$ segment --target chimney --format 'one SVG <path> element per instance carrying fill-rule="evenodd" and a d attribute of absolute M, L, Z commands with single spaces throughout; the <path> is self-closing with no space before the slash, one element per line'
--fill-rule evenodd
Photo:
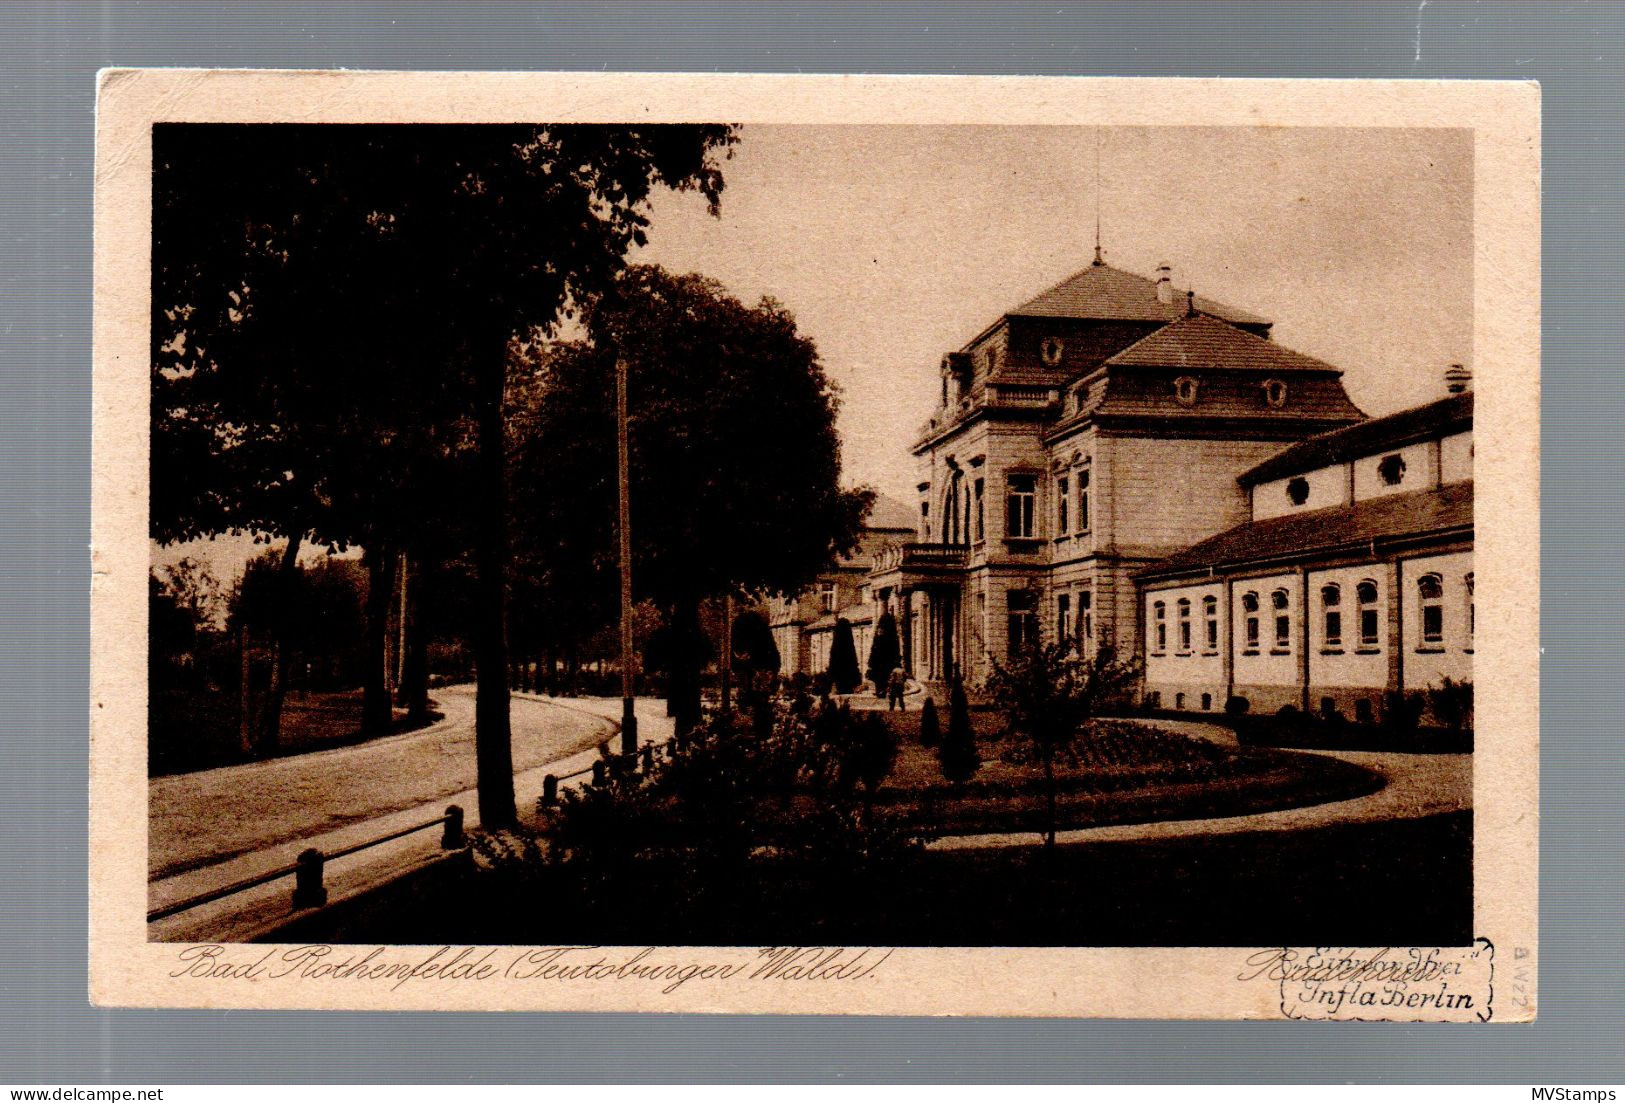
<path fill-rule="evenodd" d="M 1445 373 L 1446 390 L 1450 394 L 1460 394 L 1469 390 L 1471 385 L 1472 373 L 1461 364 L 1457 363 L 1450 366 Z"/>
<path fill-rule="evenodd" d="M 1173 304 L 1173 288 L 1171 282 L 1171 268 L 1166 264 L 1160 264 L 1157 269 L 1156 297 L 1159 303 L 1166 304 Z"/>

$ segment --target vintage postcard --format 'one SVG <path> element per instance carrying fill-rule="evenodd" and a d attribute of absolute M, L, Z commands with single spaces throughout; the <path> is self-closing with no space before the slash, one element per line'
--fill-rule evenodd
<path fill-rule="evenodd" d="M 96 191 L 90 994 L 99 1006 L 720 1012 L 1524 1022 L 1537 1011 L 1539 88 L 1527 83 L 110 70 L 100 76 Z"/>

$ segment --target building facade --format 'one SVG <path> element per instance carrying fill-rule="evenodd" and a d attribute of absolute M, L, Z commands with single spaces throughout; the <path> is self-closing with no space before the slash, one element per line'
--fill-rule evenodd
<path fill-rule="evenodd" d="M 860 670 L 866 667 L 879 611 L 869 581 L 878 555 L 887 547 L 910 538 L 914 532 L 912 516 L 907 506 L 883 495 L 876 498 L 857 547 L 800 594 L 788 599 L 772 599 L 764 608 L 780 658 L 780 672 L 786 676 L 797 673 L 814 674 L 827 670 L 837 622 L 844 619 L 851 624 Z"/>
<path fill-rule="evenodd" d="M 872 602 L 897 616 L 909 673 L 926 682 L 941 682 L 957 673 L 975 683 L 1022 644 L 1041 638 L 1078 638 L 1087 650 L 1109 641 L 1120 653 L 1133 654 L 1141 645 L 1140 573 L 1199 542 L 1252 520 L 1248 496 L 1236 480 L 1296 443 L 1363 421 L 1333 366 L 1281 347 L 1270 339 L 1271 321 L 1175 287 L 1165 266 L 1151 279 L 1106 265 L 1098 251 L 1091 266 L 1002 316 L 941 362 L 940 405 L 911 448 L 920 470 L 913 533 L 880 550 L 868 582 Z"/>
<path fill-rule="evenodd" d="M 1472 396 L 1459 373 L 1450 384 L 1461 392 L 1440 401 L 1308 439 L 1239 474 L 1235 487 L 1249 507 L 1250 519 L 1140 571 L 1147 703 L 1157 707 L 1198 711 L 1221 709 L 1231 697 L 1244 698 L 1254 713 L 1289 706 L 1369 720 L 1379 716 L 1385 693 L 1471 680 L 1474 629 Z"/>

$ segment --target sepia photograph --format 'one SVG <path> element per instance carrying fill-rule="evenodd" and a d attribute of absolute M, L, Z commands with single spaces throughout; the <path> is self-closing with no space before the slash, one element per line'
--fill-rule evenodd
<path fill-rule="evenodd" d="M 1484 344 L 1484 147 L 1470 122 L 1256 125 L 1122 111 L 1120 121 L 974 112 L 962 121 L 774 117 L 741 100 L 738 109 L 649 121 L 524 113 L 467 120 L 154 117 L 124 138 L 141 146 L 146 207 L 120 212 L 148 282 L 123 290 L 122 402 L 101 408 L 136 442 L 122 484 L 129 622 L 101 625 L 145 665 L 117 672 L 142 702 L 92 748 L 121 781 L 120 885 L 144 885 L 144 915 L 121 903 L 116 925 L 161 955 L 161 981 L 228 1004 L 221 980 L 322 981 L 366 980 L 389 992 L 457 982 L 628 982 L 730 1006 L 710 981 L 807 981 L 832 1008 L 909 960 L 934 988 L 954 983 L 915 951 L 1204 950 L 1245 997 L 1235 1015 L 1486 1020 L 1499 947 L 1486 920 L 1485 853 L 1524 854 L 1495 833 L 1533 806 L 1501 785 L 1534 760 L 1538 731 L 1475 704 L 1475 654 L 1530 606 L 1506 557 L 1477 603 L 1474 507 L 1518 501 L 1538 474 L 1538 442 L 1485 434 L 1479 498 L 1473 412 L 1484 359 L 1497 361 L 1497 408 L 1535 401 L 1535 360 Z M 1533 908 L 1533 850 L 1505 899 Z M 1182 82 L 1137 82 L 1127 101 Z"/>

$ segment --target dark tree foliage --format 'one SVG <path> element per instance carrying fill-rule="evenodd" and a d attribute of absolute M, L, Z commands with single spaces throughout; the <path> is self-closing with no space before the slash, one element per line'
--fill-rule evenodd
<path fill-rule="evenodd" d="M 832 685 L 837 693 L 848 694 L 856 690 L 861 680 L 851 623 L 840 617 L 835 624 L 831 646 L 829 669 Z"/>
<path fill-rule="evenodd" d="M 517 506 L 531 526 L 516 534 L 551 551 L 567 541 L 559 586 L 599 595 L 613 585 L 617 530 L 615 477 L 614 364 L 618 355 L 627 363 L 635 593 L 665 610 L 674 640 L 693 642 L 701 601 L 723 594 L 795 593 L 855 544 L 871 493 L 841 490 L 835 392 L 811 341 L 798 333 L 791 313 L 770 299 L 747 307 L 714 282 L 697 275 L 676 276 L 654 267 L 634 267 L 587 311 L 588 340 L 553 345 L 536 356 L 537 406 L 521 421 L 531 430 L 515 451 Z M 685 728 L 698 718 L 700 654 L 671 648 L 666 655 L 670 709 Z"/>
<path fill-rule="evenodd" d="M 733 668 L 741 672 L 766 672 L 777 671 L 781 664 L 781 657 L 766 618 L 757 610 L 744 610 L 735 617 L 732 628 Z"/>
<path fill-rule="evenodd" d="M 301 539 L 360 544 L 378 553 L 454 540 L 471 552 L 477 599 L 470 625 L 480 688 L 476 713 L 481 817 L 490 825 L 514 820 L 505 634 L 508 546 L 504 405 L 514 341 L 554 327 L 570 302 L 588 299 L 610 286 L 628 249 L 646 241 L 648 195 L 655 186 L 700 191 L 715 212 L 723 181 L 713 156 L 735 140 L 728 126 L 186 126 L 155 127 L 152 536 L 162 541 L 233 530 L 287 537 L 290 574 Z"/>
<path fill-rule="evenodd" d="M 882 612 L 878 621 L 867 662 L 867 674 L 877 696 L 886 697 L 887 685 L 890 674 L 899 664 L 901 659 L 900 642 L 896 621 L 890 611 Z"/>
<path fill-rule="evenodd" d="M 945 779 L 955 785 L 961 785 L 971 779 L 980 770 L 982 758 L 970 724 L 967 698 L 962 685 L 957 680 L 950 691 L 949 716 L 947 729 L 938 752 L 939 762 Z"/>

